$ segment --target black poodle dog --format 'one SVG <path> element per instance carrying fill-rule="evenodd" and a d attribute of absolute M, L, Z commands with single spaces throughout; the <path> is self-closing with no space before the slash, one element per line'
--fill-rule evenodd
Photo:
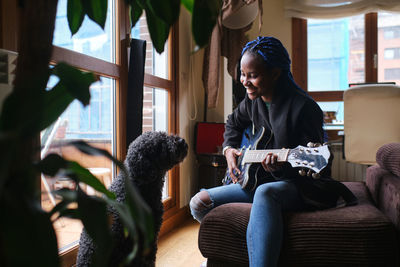
<path fill-rule="evenodd" d="M 162 222 L 163 211 L 162 196 L 162 189 L 164 184 L 166 172 L 185 158 L 187 154 L 188 146 L 185 140 L 175 135 L 169 135 L 164 132 L 151 131 L 142 134 L 131 143 L 124 163 L 130 176 L 130 180 L 136 187 L 144 200 L 149 206 L 153 213 L 155 238 L 150 250 L 144 251 L 139 247 L 138 253 L 133 261 L 129 266 L 142 267 L 154 267 L 157 249 L 157 238 Z M 133 243 L 132 239 L 125 237 L 122 224 L 116 212 L 113 208 L 108 208 L 113 220 L 111 228 L 115 244 L 108 266 L 119 266 L 132 249 Z M 84 229 L 80 238 L 80 246 L 77 259 L 77 267 L 90 266 L 92 255 L 96 249 L 90 237 Z M 121 172 L 113 181 L 110 187 L 110 191 L 114 192 L 117 197 L 117 201 L 123 202 L 125 199 L 125 190 L 123 173 Z"/>

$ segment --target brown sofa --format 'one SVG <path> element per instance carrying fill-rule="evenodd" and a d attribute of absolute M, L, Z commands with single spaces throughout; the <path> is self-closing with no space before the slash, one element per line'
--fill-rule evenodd
<path fill-rule="evenodd" d="M 392 143 L 382 146 L 377 153 L 377 164 L 368 168 L 365 182 L 345 182 L 345 185 L 359 198 L 359 204 L 355 206 L 343 207 L 320 211 L 288 213 L 284 215 L 285 223 L 285 236 L 279 262 L 279 266 L 358 266 L 399 266 L 400 200 L 400 143 Z M 223 205 L 214 209 L 206 215 L 200 226 L 198 243 L 201 253 L 208 259 L 207 266 L 212 267 L 223 267 L 248 266 L 248 259 L 246 241 L 246 229 L 252 204 L 232 203 Z"/>

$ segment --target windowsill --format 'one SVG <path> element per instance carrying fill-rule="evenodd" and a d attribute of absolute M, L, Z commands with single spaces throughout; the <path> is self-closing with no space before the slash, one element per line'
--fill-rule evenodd
<path fill-rule="evenodd" d="M 327 130 L 342 130 L 343 132 L 344 128 L 344 124 L 342 123 L 325 123 L 324 125 L 324 129 Z"/>

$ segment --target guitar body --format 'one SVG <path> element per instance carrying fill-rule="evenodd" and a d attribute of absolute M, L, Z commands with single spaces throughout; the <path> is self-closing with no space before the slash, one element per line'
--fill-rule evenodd
<path fill-rule="evenodd" d="M 255 150 L 265 148 L 271 138 L 271 134 L 266 132 L 264 126 L 254 133 L 252 131 L 252 127 L 249 127 L 244 131 L 241 143 L 241 156 L 238 157 L 237 161 L 237 165 L 241 173 L 238 180 L 238 183 L 241 184 L 242 188 L 251 191 L 255 189 L 258 184 L 258 177 L 263 173 L 265 177 L 265 172 L 260 163 L 252 163 L 244 164 L 243 159 L 244 155 L 250 150 Z M 224 185 L 232 183 L 232 179 L 229 173 L 229 169 L 227 168 L 225 176 L 222 181 Z"/>

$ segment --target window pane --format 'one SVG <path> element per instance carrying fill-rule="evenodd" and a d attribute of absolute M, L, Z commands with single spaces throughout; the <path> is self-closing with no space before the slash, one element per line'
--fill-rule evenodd
<path fill-rule="evenodd" d="M 325 91 L 344 90 L 348 88 L 349 83 L 359 83 L 364 82 L 365 78 L 364 61 L 365 61 L 364 36 L 364 15 L 346 18 L 327 20 L 319 20 L 309 19 L 307 32 L 308 34 L 308 91 Z"/>
<path fill-rule="evenodd" d="M 321 108 L 324 114 L 324 119 L 325 129 L 330 130 L 328 129 L 332 129 L 336 130 L 339 129 L 343 129 L 343 123 L 344 117 L 343 110 L 344 112 L 343 102 L 317 102 Z"/>
<path fill-rule="evenodd" d="M 145 15 L 142 15 L 138 22 L 132 30 L 132 38 L 146 40 L 146 54 L 145 71 L 146 73 L 160 77 L 160 78 L 169 79 L 169 71 L 168 64 L 169 66 L 168 57 L 168 42 L 166 42 L 163 53 L 161 54 L 157 53 L 153 47 L 152 43 L 148 29 Z"/>
<path fill-rule="evenodd" d="M 400 14 L 382 13 L 378 13 L 378 82 L 395 82 L 396 84 L 400 84 Z"/>
<path fill-rule="evenodd" d="M 143 132 L 152 131 L 162 131 L 169 132 L 168 123 L 169 113 L 168 109 L 169 105 L 168 95 L 168 91 L 164 89 L 154 88 L 148 87 L 144 87 L 143 113 Z M 165 178 L 165 182 L 163 190 L 162 198 L 165 199 L 169 196 L 168 189 L 169 181 L 168 177 L 169 175 L 167 172 L 167 177 Z"/>
<path fill-rule="evenodd" d="M 168 92 L 163 89 L 147 87 L 145 85 L 144 90 L 143 113 L 143 132 L 150 131 L 164 131 L 169 132 L 168 125 L 168 119 L 169 115 L 168 110 Z"/>
<path fill-rule="evenodd" d="M 65 144 L 72 140 L 83 140 L 93 146 L 107 150 L 112 154 L 113 138 L 114 106 L 113 103 L 115 87 L 115 81 L 108 78 L 101 78 L 101 80 L 93 84 L 90 89 L 91 93 L 91 103 L 86 107 L 76 100 L 70 104 L 70 105 L 54 124 L 42 132 L 41 137 L 41 141 L 42 149 L 41 154 L 42 158 L 51 153 L 55 153 L 60 155 L 67 159 L 76 161 L 83 166 L 87 168 L 107 186 L 110 185 L 112 177 L 112 163 L 107 159 L 101 157 L 87 156 L 71 146 L 65 146 Z M 54 225 L 58 239 L 60 251 L 74 245 L 79 238 L 82 228 L 82 224 L 77 220 L 62 218 L 55 222 Z M 65 177 L 60 176 L 53 178 L 43 176 L 41 180 L 42 182 L 42 205 L 44 209 L 48 210 L 52 209 L 59 200 L 50 192 L 64 187 L 71 188 L 75 187 L 74 182 Z M 49 82 L 49 87 L 51 87 L 58 81 L 52 77 Z M 84 188 L 88 194 L 94 194 L 93 188 Z"/>
<path fill-rule="evenodd" d="M 108 12 L 104 30 L 98 25 L 86 16 L 79 30 L 75 35 L 71 37 L 71 33 L 68 25 L 67 16 L 67 0 L 59 0 L 57 12 L 53 43 L 55 45 L 104 60 L 111 62 L 115 62 L 114 49 L 114 32 L 115 27 L 113 10 L 114 0 L 108 0 Z"/>

